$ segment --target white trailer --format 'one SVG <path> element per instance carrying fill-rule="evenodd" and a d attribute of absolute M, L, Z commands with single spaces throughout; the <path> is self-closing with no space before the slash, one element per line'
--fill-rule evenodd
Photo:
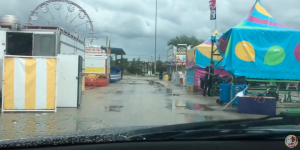
<path fill-rule="evenodd" d="M 0 85 L 2 85 L 3 74 L 4 72 L 3 67 L 3 63 L 5 56 L 14 56 L 12 55 L 23 57 L 36 57 L 40 56 L 45 57 L 56 57 L 60 54 L 65 55 L 78 55 L 78 61 L 74 62 L 74 65 L 78 67 L 78 76 L 76 78 L 78 81 L 78 86 L 83 84 L 82 73 L 84 73 L 85 65 L 84 61 L 85 59 L 85 42 L 81 40 L 77 37 L 72 35 L 59 27 L 39 26 L 20 26 L 19 20 L 15 17 L 10 15 L 6 15 L 0 19 L 0 81 Z M 0 90 L 2 95 L 3 86 Z M 69 65 L 72 65 L 71 61 Z M 77 97 L 81 97 L 81 95 Z"/>
<path fill-rule="evenodd" d="M 84 42 L 73 36 L 59 27 L 46 27 L 30 26 L 24 27 L 20 29 L 13 29 L 5 27 L 0 27 L 0 43 L 1 41 L 0 50 L 0 69 L 2 72 L 3 55 L 11 55 L 34 56 L 56 56 L 59 54 L 74 55 L 78 55 L 82 57 L 82 71 L 84 72 L 85 65 L 84 60 L 85 56 L 85 52 L 84 48 L 85 46 Z M 2 73 L 0 73 L 1 77 L 2 79 Z"/>

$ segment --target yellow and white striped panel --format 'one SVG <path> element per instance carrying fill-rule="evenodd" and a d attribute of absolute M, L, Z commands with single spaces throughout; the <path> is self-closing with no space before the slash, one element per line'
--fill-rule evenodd
<path fill-rule="evenodd" d="M 105 67 L 85 67 L 85 73 L 105 73 Z"/>
<path fill-rule="evenodd" d="M 56 92 L 56 58 L 12 58 L 8 57 L 4 59 L 3 92 L 4 99 L 3 100 L 3 105 L 4 111 L 15 110 L 55 110 L 56 106 L 55 102 Z"/>

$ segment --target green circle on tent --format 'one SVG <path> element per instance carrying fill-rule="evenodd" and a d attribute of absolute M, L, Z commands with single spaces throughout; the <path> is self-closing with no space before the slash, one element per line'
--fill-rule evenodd
<path fill-rule="evenodd" d="M 280 64 L 281 63 L 284 61 L 286 55 L 284 49 L 282 47 L 278 46 L 274 46 L 270 48 L 267 52 L 264 58 L 264 63 L 271 66 Z"/>

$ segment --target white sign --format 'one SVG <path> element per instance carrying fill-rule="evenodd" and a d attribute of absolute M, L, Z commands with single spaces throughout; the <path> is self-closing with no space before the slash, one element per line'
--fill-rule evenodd
<path fill-rule="evenodd" d="M 92 54 L 106 54 L 106 51 L 105 50 L 100 47 L 102 46 L 98 46 L 90 45 L 88 46 L 86 46 L 85 49 L 85 53 Z"/>
<path fill-rule="evenodd" d="M 177 47 L 177 52 L 186 52 L 187 51 L 187 47 L 179 47 L 178 49 Z"/>
<path fill-rule="evenodd" d="M 177 47 L 173 46 L 170 46 L 168 52 L 168 62 L 174 62 L 175 60 L 175 58 Z"/>

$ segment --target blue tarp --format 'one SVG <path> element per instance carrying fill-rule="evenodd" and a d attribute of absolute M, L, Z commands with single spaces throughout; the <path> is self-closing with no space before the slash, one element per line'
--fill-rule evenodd
<path fill-rule="evenodd" d="M 258 0 L 253 7 L 248 17 L 242 22 L 233 28 L 232 28 L 226 32 L 218 39 L 217 44 L 219 52 L 223 57 L 222 65 L 226 71 L 237 76 L 245 76 L 248 78 L 273 79 L 300 79 L 300 31 L 288 28 L 276 22 L 268 12 L 264 9 L 259 0 Z"/>
<path fill-rule="evenodd" d="M 194 85 L 195 75 L 195 68 L 190 68 L 192 69 L 187 69 L 186 72 L 186 84 L 189 85 Z"/>

